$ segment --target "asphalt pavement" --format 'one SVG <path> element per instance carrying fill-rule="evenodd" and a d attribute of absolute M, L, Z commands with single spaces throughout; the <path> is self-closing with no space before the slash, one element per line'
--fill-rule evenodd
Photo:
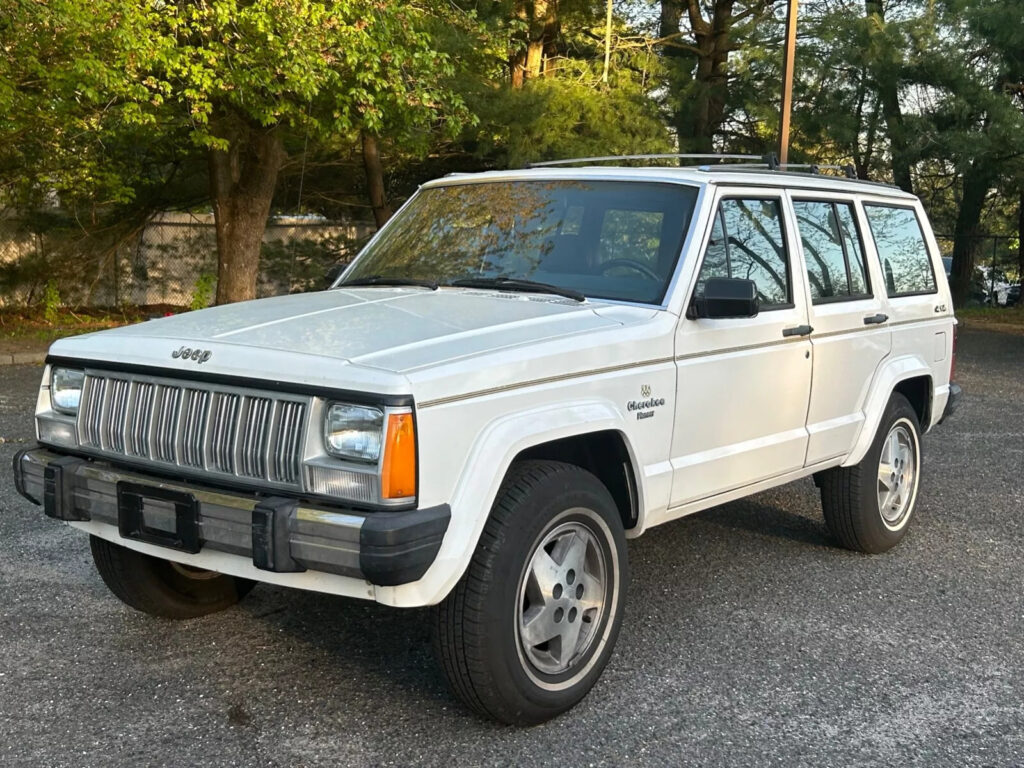
<path fill-rule="evenodd" d="M 260 585 L 236 608 L 199 620 L 169 623 L 132 611 L 109 594 L 92 566 L 86 535 L 49 519 L 15 493 L 9 468 L 14 452 L 33 441 L 32 415 L 40 366 L 0 367 L 0 766 L 212 765 L 221 766 L 373 766 L 864 765 L 1024 766 L 1024 335 L 962 332 L 958 373 L 967 397 L 958 415 L 926 436 L 923 483 L 915 519 L 903 544 L 883 556 L 864 556 L 837 549 L 827 537 L 814 484 L 805 480 L 657 528 L 628 546 L 634 576 L 617 651 L 600 682 L 579 707 L 550 723 L 524 730 L 479 721 L 450 697 L 432 658 L 425 612 L 394 610 L 363 602 Z"/>

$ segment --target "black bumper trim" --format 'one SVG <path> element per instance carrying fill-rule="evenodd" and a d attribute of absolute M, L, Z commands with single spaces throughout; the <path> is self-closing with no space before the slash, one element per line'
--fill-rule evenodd
<path fill-rule="evenodd" d="M 963 395 L 963 391 L 961 386 L 954 382 L 950 382 L 949 387 L 949 395 L 942 415 L 938 422 L 939 425 L 949 417 L 953 415 L 960 405 Z"/>
<path fill-rule="evenodd" d="M 415 581 L 422 577 L 435 558 L 449 524 L 451 516 L 450 506 L 445 504 L 440 506 L 403 512 L 382 512 L 367 516 L 360 530 L 360 567 L 368 580 L 377 585 L 392 586 Z"/>
<path fill-rule="evenodd" d="M 38 505 L 42 503 L 40 499 L 35 498 L 27 492 L 24 482 L 24 474 L 22 468 L 22 463 L 23 457 L 32 449 L 21 449 L 14 454 L 12 466 L 15 488 L 18 493 L 32 503 Z"/>

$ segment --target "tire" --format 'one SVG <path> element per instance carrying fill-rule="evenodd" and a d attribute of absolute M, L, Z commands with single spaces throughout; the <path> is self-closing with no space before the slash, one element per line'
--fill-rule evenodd
<path fill-rule="evenodd" d="M 137 552 L 95 536 L 90 536 L 90 544 L 94 561 L 102 579 L 114 595 L 131 607 L 157 617 L 173 619 L 189 619 L 220 611 L 235 604 L 255 586 L 255 582 L 209 571 L 191 568 Z"/>
<path fill-rule="evenodd" d="M 532 725 L 551 719 L 577 704 L 596 682 L 610 658 L 621 626 L 628 573 L 625 537 L 619 511 L 605 486 L 592 474 L 572 465 L 551 461 L 525 461 L 513 465 L 502 486 L 467 572 L 446 599 L 434 609 L 434 648 L 454 695 L 479 715 L 509 724 Z"/>
<path fill-rule="evenodd" d="M 840 467 L 821 473 L 820 488 L 824 517 L 829 530 L 842 546 L 855 551 L 876 554 L 889 550 L 902 540 L 915 508 L 920 482 L 921 456 L 919 421 L 915 410 L 903 395 L 895 392 L 888 402 L 873 443 L 860 463 L 851 467 Z"/>

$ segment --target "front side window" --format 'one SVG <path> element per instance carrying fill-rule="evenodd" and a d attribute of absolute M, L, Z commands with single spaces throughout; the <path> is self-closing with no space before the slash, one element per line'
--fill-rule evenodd
<path fill-rule="evenodd" d="M 782 229 L 780 204 L 777 199 L 731 198 L 722 201 L 716 214 L 711 235 L 698 279 L 695 295 L 702 296 L 704 282 L 711 277 L 726 277 L 750 279 L 756 284 L 762 310 L 767 310 L 791 304 L 789 265 L 788 256 Z"/>
<path fill-rule="evenodd" d="M 537 281 L 576 291 L 589 297 L 660 304 L 670 283 L 692 216 L 698 189 L 676 184 L 604 181 L 552 180 L 546 181 L 502 181 L 448 185 L 423 189 L 361 254 L 346 277 L 346 281 L 382 277 L 430 280 L 442 286 L 472 278 L 505 278 Z"/>
<path fill-rule="evenodd" d="M 865 204 L 864 208 L 876 246 L 886 284 L 887 292 L 890 297 L 934 292 L 937 290 L 930 257 L 920 224 L 913 209 L 873 204 Z"/>
<path fill-rule="evenodd" d="M 798 229 L 801 239 L 811 296 L 813 303 L 865 297 L 868 293 L 864 266 L 863 249 L 849 204 L 826 201 L 805 201 L 795 200 L 794 205 Z"/>

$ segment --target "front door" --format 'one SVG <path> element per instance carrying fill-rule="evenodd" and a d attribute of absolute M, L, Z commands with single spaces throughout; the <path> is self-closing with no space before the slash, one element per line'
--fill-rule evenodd
<path fill-rule="evenodd" d="M 786 201 L 783 195 L 761 189 L 720 189 L 717 209 L 693 290 L 698 296 L 706 279 L 715 276 L 753 279 L 758 288 L 761 310 L 754 318 L 724 319 L 681 319 L 676 336 L 677 404 L 671 455 L 673 479 L 669 514 L 686 504 L 803 468 L 809 435 L 805 427 L 810 392 L 812 364 L 803 270 L 793 268 L 794 234 L 785 221 Z"/>

